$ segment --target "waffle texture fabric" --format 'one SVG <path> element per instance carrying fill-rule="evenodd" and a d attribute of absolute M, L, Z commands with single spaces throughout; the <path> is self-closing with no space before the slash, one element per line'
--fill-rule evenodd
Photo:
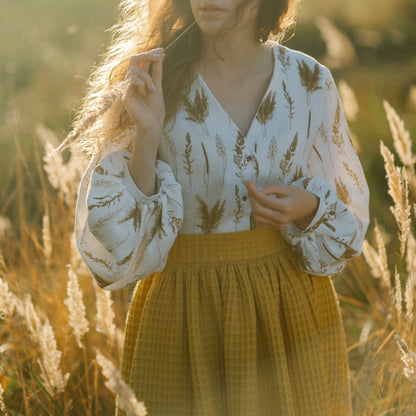
<path fill-rule="evenodd" d="M 233 233 L 179 235 L 170 252 L 165 270 L 140 281 L 135 290 L 127 319 L 122 365 L 123 378 L 130 384 L 139 400 L 144 402 L 150 416 L 351 416 L 348 368 L 344 332 L 338 303 L 331 278 L 311 275 L 301 271 L 295 254 L 276 230 L 258 229 Z M 118 416 L 124 413 L 117 408 Z"/>

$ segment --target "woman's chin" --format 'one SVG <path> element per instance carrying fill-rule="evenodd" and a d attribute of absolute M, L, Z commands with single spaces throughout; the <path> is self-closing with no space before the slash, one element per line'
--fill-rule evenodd
<path fill-rule="evenodd" d="M 223 22 L 216 20 L 212 19 L 212 20 L 205 19 L 203 20 L 198 20 L 197 23 L 203 35 L 210 36 L 216 36 L 223 28 Z"/>

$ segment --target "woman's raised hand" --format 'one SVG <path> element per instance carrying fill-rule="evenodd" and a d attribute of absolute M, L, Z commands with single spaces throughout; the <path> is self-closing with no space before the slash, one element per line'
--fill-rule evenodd
<path fill-rule="evenodd" d="M 164 56 L 163 49 L 159 48 L 147 52 L 132 56 L 129 62 L 124 81 L 128 81 L 128 86 L 122 99 L 127 111 L 135 126 L 136 130 L 136 136 L 141 140 L 151 140 L 157 148 L 162 133 L 165 115 L 165 111 L 162 87 L 162 64 Z M 152 68 L 151 75 L 148 71 L 152 64 Z"/>
<path fill-rule="evenodd" d="M 131 56 L 125 78 L 129 84 L 122 99 L 127 111 L 135 126 L 135 136 L 133 142 L 132 155 L 128 165 L 131 176 L 139 189 L 146 195 L 152 195 L 156 190 L 156 171 L 157 155 L 164 125 L 165 110 L 162 87 L 162 64 L 164 56 L 163 49 L 159 48 L 143 53 Z"/>
<path fill-rule="evenodd" d="M 298 186 L 289 186 L 265 185 L 262 190 L 257 189 L 255 182 L 245 181 L 248 192 L 248 196 L 253 209 L 254 220 L 257 226 L 261 228 L 268 228 L 281 229 L 289 223 L 294 222 L 299 228 L 304 229 L 308 226 L 314 217 L 318 208 L 319 200 L 315 195 Z"/>

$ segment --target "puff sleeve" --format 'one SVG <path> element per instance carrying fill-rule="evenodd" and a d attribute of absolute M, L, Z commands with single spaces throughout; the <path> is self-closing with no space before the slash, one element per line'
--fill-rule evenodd
<path fill-rule="evenodd" d="M 169 252 L 183 223 L 183 206 L 181 185 L 176 181 L 169 165 L 159 160 L 157 162 L 156 171 L 158 190 L 155 195 L 147 196 L 138 189 L 129 173 L 128 164 L 131 154 L 127 149 L 111 153 L 100 161 L 98 156 L 94 157 L 82 178 L 76 210 L 76 223 L 75 227 L 77 246 L 82 257 L 98 284 L 105 289 L 118 289 L 130 283 L 144 278 L 155 272 L 161 272 L 165 266 Z"/>
<path fill-rule="evenodd" d="M 369 221 L 369 192 L 360 162 L 351 141 L 348 129 L 337 90 L 331 74 L 326 68 L 322 67 L 324 81 L 322 89 L 312 104 L 312 109 L 319 109 L 313 132 L 305 149 L 306 166 L 308 171 L 306 175 L 291 184 L 300 186 L 319 197 L 319 205 L 315 217 L 305 230 L 301 230 L 293 223 L 288 224 L 282 231 L 282 235 L 296 250 L 302 270 L 314 275 L 328 275 L 339 274 L 344 268 L 348 259 L 360 254 Z"/>

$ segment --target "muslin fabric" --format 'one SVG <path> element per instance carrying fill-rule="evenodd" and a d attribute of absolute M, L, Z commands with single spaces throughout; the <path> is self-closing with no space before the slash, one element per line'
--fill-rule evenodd
<path fill-rule="evenodd" d="M 217 100 L 200 74 L 196 73 L 189 92 L 180 102 L 178 114 L 164 129 L 157 165 L 158 189 L 156 195 L 146 196 L 137 187 L 129 173 L 128 162 L 131 154 L 128 149 L 133 133 L 127 130 L 118 142 L 112 142 L 93 158 L 82 180 L 76 211 L 76 238 L 81 255 L 99 284 L 106 289 L 117 289 L 164 269 L 171 248 L 179 234 L 229 233 L 255 229 L 244 180 L 252 180 L 260 187 L 269 184 L 300 186 L 319 197 L 319 207 L 310 225 L 303 231 L 291 223 L 281 230 L 282 235 L 296 253 L 300 268 L 308 273 L 321 276 L 341 273 L 348 259 L 359 254 L 368 224 L 368 189 L 359 160 L 352 145 L 335 84 L 329 71 L 309 56 L 273 43 L 274 68 L 272 77 L 247 134 L 243 134 Z"/>
<path fill-rule="evenodd" d="M 122 364 L 122 376 L 132 387 L 138 399 L 144 402 L 150 416 L 347 416 L 351 414 L 347 359 L 341 316 L 331 278 L 311 275 L 301 271 L 295 254 L 277 231 L 260 229 L 233 233 L 179 235 L 170 252 L 165 270 L 139 282 L 135 290 L 128 314 Z M 124 414 L 118 409 L 119 416 Z"/>

